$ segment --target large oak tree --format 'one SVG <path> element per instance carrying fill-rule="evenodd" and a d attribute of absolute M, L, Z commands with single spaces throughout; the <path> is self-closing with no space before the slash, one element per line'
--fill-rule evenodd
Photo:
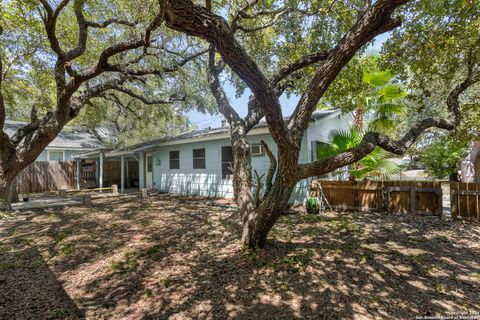
<path fill-rule="evenodd" d="M 367 132 L 359 145 L 329 158 L 306 164 L 298 164 L 301 141 L 311 116 L 322 98 L 343 69 L 363 47 L 378 35 L 401 26 L 401 20 L 394 12 L 409 0 L 391 0 L 365 1 L 358 11 L 358 18 L 339 41 L 329 49 L 305 54 L 271 75 L 265 73 L 236 35 L 241 17 L 258 17 L 273 11 L 276 19 L 281 19 L 282 13 L 296 11 L 306 11 L 304 7 L 297 6 L 298 1 L 282 2 L 268 10 L 258 7 L 259 1 L 248 2 L 230 22 L 212 11 L 211 4 L 208 0 L 205 6 L 197 5 L 188 0 L 159 0 L 161 12 L 167 26 L 180 32 L 203 39 L 211 45 L 209 75 L 211 90 L 217 101 L 219 110 L 227 119 L 231 128 L 231 137 L 234 155 L 234 192 L 238 203 L 243 224 L 242 241 L 250 247 L 265 246 L 268 233 L 284 210 L 295 185 L 302 179 L 324 174 L 357 161 L 372 152 L 376 146 L 398 155 L 404 154 L 426 130 L 434 127 L 449 130 L 458 126 L 462 118 L 459 99 L 462 93 L 480 80 L 480 72 L 476 61 L 471 60 L 466 67 L 467 73 L 454 87 L 446 99 L 448 117 L 435 116 L 422 119 L 410 127 L 402 137 L 395 139 L 377 132 Z M 266 192 L 259 202 L 252 190 L 252 175 L 249 146 L 246 136 L 249 131 L 265 115 L 269 130 L 279 149 L 268 176 Z M 219 76 L 225 65 L 228 66 L 253 93 L 247 116 L 242 118 L 230 104 L 222 87 Z M 283 116 L 279 98 L 285 88 L 285 81 L 297 71 L 313 64 L 315 68 L 313 75 L 307 79 L 300 93 L 301 97 L 293 113 L 286 122 Z M 215 52 L 221 56 L 220 63 L 215 57 Z"/>
<path fill-rule="evenodd" d="M 63 0 L 18 1 L 12 0 L 2 4 L 0 27 L 0 209 L 9 209 L 13 190 L 13 183 L 18 173 L 32 163 L 68 122 L 76 118 L 87 105 L 94 109 L 98 99 L 111 100 L 114 95 L 133 98 L 144 104 L 157 106 L 186 101 L 188 97 L 171 76 L 206 52 L 198 51 L 194 41 L 186 41 L 185 36 L 172 39 L 171 32 L 159 31 L 163 18 L 158 12 L 156 3 L 146 1 L 109 1 Z M 30 110 L 30 121 L 10 137 L 3 131 L 6 118 L 26 110 Z"/>

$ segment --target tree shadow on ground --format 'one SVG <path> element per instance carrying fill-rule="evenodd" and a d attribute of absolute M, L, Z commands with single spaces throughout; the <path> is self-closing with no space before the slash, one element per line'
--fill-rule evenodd
<path fill-rule="evenodd" d="M 444 315 L 448 312 L 480 311 L 480 274 L 479 227 L 459 225 L 426 218 L 376 214 L 348 214 L 338 213 L 322 216 L 293 215 L 283 216 L 271 233 L 267 248 L 260 250 L 245 250 L 241 248 L 237 211 L 213 205 L 204 199 L 158 195 L 143 203 L 124 202 L 120 199 L 97 204 L 91 208 L 58 212 L 50 221 L 41 215 L 9 222 L 0 232 L 10 230 L 11 239 L 25 239 L 27 232 L 36 233 L 35 247 L 44 252 L 59 252 L 62 245 L 71 243 L 74 251 L 53 255 L 48 263 L 77 305 L 86 312 L 88 318 L 137 319 L 229 318 L 244 319 L 293 319 L 410 318 L 421 315 Z M 71 230 L 64 238 L 56 236 L 58 230 Z M 12 235 L 12 230 L 17 230 L 17 235 Z"/>
<path fill-rule="evenodd" d="M 65 291 L 55 275 L 49 268 L 42 256 L 35 248 L 21 243 L 16 243 L 15 248 L 0 246 L 0 319 L 84 319 L 85 315 L 76 305 Z"/>

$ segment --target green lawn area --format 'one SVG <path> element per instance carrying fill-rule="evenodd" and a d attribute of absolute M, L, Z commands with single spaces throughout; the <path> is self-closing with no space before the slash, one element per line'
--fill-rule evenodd
<path fill-rule="evenodd" d="M 253 251 L 241 248 L 237 212 L 229 207 L 214 206 L 206 199 L 156 194 L 143 203 L 131 196 L 97 200 L 92 207 L 69 208 L 52 211 L 45 210 L 20 213 L 0 219 L 0 319 L 74 319 L 78 318 L 97 319 L 223 319 L 403 319 L 423 315 L 444 315 L 448 313 L 480 312 L 480 225 L 455 223 L 434 218 L 368 213 L 330 213 L 319 216 L 296 214 L 283 216 L 270 235 L 269 245 L 265 249 Z"/>

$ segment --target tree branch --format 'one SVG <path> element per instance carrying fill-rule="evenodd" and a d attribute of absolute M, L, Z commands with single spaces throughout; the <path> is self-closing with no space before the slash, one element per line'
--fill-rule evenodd
<path fill-rule="evenodd" d="M 244 122 L 235 110 L 231 105 L 223 88 L 219 80 L 219 76 L 223 69 L 221 66 L 215 66 L 215 50 L 212 45 L 209 50 L 209 56 L 207 73 L 209 86 L 212 93 L 217 103 L 218 108 L 221 114 L 225 117 L 232 129 L 240 126 L 243 132 L 243 130 L 245 125 Z"/>
<path fill-rule="evenodd" d="M 277 162 L 275 157 L 271 150 L 269 148 L 267 144 L 262 140 L 261 139 L 261 143 L 270 161 L 270 164 L 266 179 L 265 185 L 265 189 L 263 197 L 263 199 L 267 197 L 271 190 L 273 186 L 273 178 L 277 169 Z"/>
<path fill-rule="evenodd" d="M 300 171 L 298 180 L 304 179 L 312 176 L 325 174 L 339 168 L 355 163 L 373 151 L 377 146 L 389 152 L 399 155 L 405 154 L 408 150 L 427 129 L 432 128 L 451 130 L 457 127 L 460 123 L 462 118 L 459 99 L 461 94 L 470 87 L 475 84 L 480 82 L 480 69 L 469 75 L 463 82 L 459 84 L 452 90 L 447 98 L 447 105 L 450 117 L 447 119 L 437 117 L 427 118 L 420 121 L 415 125 L 399 140 L 394 140 L 383 134 L 374 132 L 367 132 L 364 136 L 360 144 L 335 156 L 308 164 L 299 165 Z"/>
<path fill-rule="evenodd" d="M 295 61 L 283 68 L 278 71 L 270 81 L 272 86 L 276 86 L 282 81 L 288 77 L 293 73 L 304 68 L 320 62 L 325 60 L 328 56 L 328 51 L 322 51 L 309 55 L 305 56 Z"/>
<path fill-rule="evenodd" d="M 269 82 L 258 66 L 246 52 L 234 36 L 234 32 L 222 17 L 211 13 L 205 8 L 195 5 L 189 0 L 180 0 L 176 1 L 160 0 L 163 6 L 164 18 L 168 27 L 175 30 L 204 39 L 213 45 L 222 58 L 230 67 L 247 85 L 250 88 L 260 104 L 267 119 L 272 135 L 280 148 L 288 149 L 288 143 L 284 142 L 289 139 L 289 135 L 286 130 L 278 97 L 275 89 L 271 87 Z"/>
<path fill-rule="evenodd" d="M 328 55 L 328 56 L 318 69 L 300 100 L 288 124 L 288 128 L 292 133 L 293 138 L 296 144 L 300 143 L 304 131 L 308 125 L 311 115 L 314 111 L 319 101 L 323 95 L 342 69 L 351 59 L 361 47 L 376 36 L 399 26 L 402 21 L 391 16 L 396 8 L 408 2 L 410 0 L 378 0 L 372 7 L 368 8 L 366 12 L 360 16 L 356 23 L 345 35 L 339 43 Z"/>

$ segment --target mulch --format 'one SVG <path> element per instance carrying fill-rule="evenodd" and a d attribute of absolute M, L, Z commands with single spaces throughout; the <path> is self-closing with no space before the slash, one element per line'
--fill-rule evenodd
<path fill-rule="evenodd" d="M 154 195 L 144 202 L 125 197 L 95 200 L 91 207 L 47 209 L 19 213 L 0 220 L 0 319 L 321 319 L 410 319 L 419 316 L 480 315 L 480 228 L 478 224 L 455 223 L 437 218 L 377 213 L 356 213 L 336 212 L 319 215 L 307 215 L 298 210 L 282 217 L 271 232 L 266 249 L 250 250 L 241 247 L 239 218 L 234 205 L 209 199 L 164 195 Z"/>

